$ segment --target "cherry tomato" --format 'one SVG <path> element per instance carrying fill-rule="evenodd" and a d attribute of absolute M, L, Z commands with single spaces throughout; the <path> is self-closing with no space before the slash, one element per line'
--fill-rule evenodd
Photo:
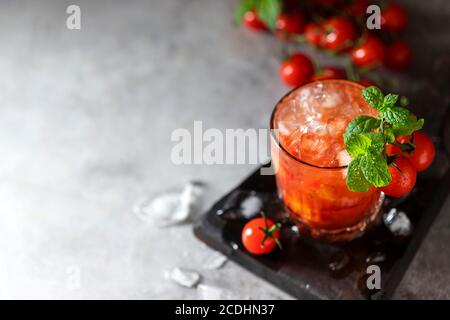
<path fill-rule="evenodd" d="M 279 225 L 275 225 L 274 222 L 269 219 L 262 217 L 259 218 L 255 218 L 246 223 L 242 231 L 241 238 L 243 244 L 247 251 L 253 254 L 259 255 L 266 254 L 270 252 L 276 247 L 279 240 L 280 235 L 279 230 Z"/>
<path fill-rule="evenodd" d="M 407 68 L 411 62 L 412 54 L 410 46 L 404 41 L 396 41 L 388 47 L 386 53 L 384 62 L 387 67 L 396 70 L 401 70 Z"/>
<path fill-rule="evenodd" d="M 385 47 L 382 41 L 373 35 L 368 35 L 358 47 L 354 48 L 351 52 L 351 56 L 353 64 L 359 67 L 372 68 L 378 65 L 383 62 L 384 57 L 385 53 Z"/>
<path fill-rule="evenodd" d="M 365 17 L 366 11 L 369 4 L 368 0 L 355 0 L 343 8 L 345 13 L 346 12 L 349 16 L 356 18 L 363 17 Z"/>
<path fill-rule="evenodd" d="M 345 79 L 345 74 L 343 70 L 339 68 L 331 66 L 324 66 L 321 71 L 317 74 L 315 74 L 312 78 L 313 81 L 323 80 L 332 79 Z"/>
<path fill-rule="evenodd" d="M 267 31 L 268 29 L 264 22 L 260 19 L 256 11 L 254 10 L 250 10 L 245 13 L 243 20 L 244 25 L 248 28 L 255 31 Z"/>
<path fill-rule="evenodd" d="M 411 191 L 414 187 L 416 182 L 416 171 L 409 159 L 402 157 L 398 157 L 393 162 L 397 167 L 390 165 L 389 169 L 392 179 L 390 183 L 387 186 L 380 188 L 385 194 L 392 197 L 399 198 L 405 195 Z"/>
<path fill-rule="evenodd" d="M 390 3 L 381 11 L 381 28 L 386 31 L 393 32 L 401 32 L 405 29 L 408 22 L 408 17 L 406 12 L 404 8 L 400 4 L 394 3 Z"/>
<path fill-rule="evenodd" d="M 314 73 L 314 67 L 312 61 L 306 55 L 299 53 L 294 54 L 286 60 L 281 63 L 279 71 L 281 79 L 289 86 L 295 87 L 306 83 L 310 81 Z"/>
<path fill-rule="evenodd" d="M 315 46 L 320 46 L 322 42 L 322 39 L 324 35 L 324 33 L 323 29 L 321 25 L 316 23 L 310 23 L 306 25 L 304 32 L 305 37 L 307 41 L 311 44 Z"/>
<path fill-rule="evenodd" d="M 364 86 L 365 87 L 373 86 L 377 86 L 378 85 L 374 82 L 370 80 L 365 79 L 361 79 L 360 82 L 360 84 Z"/>
<path fill-rule="evenodd" d="M 435 155 L 435 148 L 433 143 L 430 137 L 425 133 L 421 131 L 417 131 L 413 133 L 413 143 L 415 147 L 411 154 L 401 151 L 400 147 L 392 144 L 389 144 L 386 149 L 389 156 L 400 154 L 404 157 L 409 159 L 413 165 L 417 172 L 423 171 L 429 167 L 432 163 L 434 159 Z M 396 138 L 398 142 L 403 144 L 407 143 L 411 140 L 409 136 L 404 136 Z"/>
<path fill-rule="evenodd" d="M 281 14 L 277 17 L 276 24 L 276 34 L 282 38 L 285 38 L 289 36 L 289 34 L 302 34 L 304 30 L 305 26 L 305 19 L 302 13 L 298 11 L 296 11 L 289 14 Z"/>
<path fill-rule="evenodd" d="M 327 20 L 323 25 L 324 30 L 325 34 L 322 40 L 322 45 L 323 47 L 332 51 L 337 52 L 344 50 L 352 46 L 354 41 L 356 37 L 356 33 L 355 28 L 351 21 L 345 18 L 339 17 L 335 17 Z"/>

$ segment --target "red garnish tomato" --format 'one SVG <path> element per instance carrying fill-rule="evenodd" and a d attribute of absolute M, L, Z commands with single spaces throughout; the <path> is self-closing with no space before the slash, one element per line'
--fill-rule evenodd
<path fill-rule="evenodd" d="M 260 19 L 256 11 L 255 10 L 251 10 L 246 12 L 243 18 L 243 24 L 248 28 L 255 31 L 267 31 L 268 29 L 264 22 Z"/>
<path fill-rule="evenodd" d="M 402 32 L 406 28 L 408 21 L 408 17 L 405 9 L 400 4 L 396 3 L 390 3 L 381 11 L 381 29 L 386 31 L 393 32 Z"/>
<path fill-rule="evenodd" d="M 324 66 L 321 71 L 313 76 L 312 79 L 314 81 L 332 79 L 345 79 L 345 74 L 343 70 L 339 68 L 331 66 Z"/>
<path fill-rule="evenodd" d="M 353 64 L 359 67 L 368 68 L 366 69 L 372 68 L 382 63 L 384 58 L 385 52 L 385 47 L 382 41 L 377 37 L 373 35 L 369 35 L 364 39 L 360 45 L 352 50 L 351 55 L 352 60 Z"/>
<path fill-rule="evenodd" d="M 428 168 L 432 163 L 434 159 L 435 155 L 435 148 L 433 143 L 430 137 L 425 133 L 421 131 L 417 131 L 413 133 L 413 137 L 412 142 L 410 136 L 402 136 L 397 138 L 397 142 L 404 144 L 411 142 L 415 147 L 411 154 L 407 152 L 402 152 L 399 146 L 393 144 L 389 144 L 386 150 L 388 155 L 392 156 L 400 154 L 404 157 L 409 159 L 417 172 L 420 172 Z"/>
<path fill-rule="evenodd" d="M 320 24 L 316 23 L 311 23 L 307 24 L 304 31 L 304 35 L 307 41 L 308 42 L 312 45 L 317 46 L 317 47 L 321 45 L 323 36 L 324 36 L 324 32 L 322 27 Z"/>
<path fill-rule="evenodd" d="M 392 197 L 399 198 L 405 195 L 410 192 L 414 188 L 416 181 L 416 171 L 410 160 L 404 157 L 397 157 L 393 162 L 393 164 L 389 165 L 389 169 L 392 179 L 390 183 L 386 186 L 380 188 L 385 194 Z"/>
<path fill-rule="evenodd" d="M 304 30 L 306 22 L 304 17 L 302 13 L 298 11 L 296 11 L 288 14 L 284 13 L 279 15 L 276 20 L 276 34 L 282 38 L 289 38 L 289 34 L 302 34 Z"/>
<path fill-rule="evenodd" d="M 272 251 L 279 243 L 280 232 L 279 231 L 280 226 L 269 219 L 263 217 L 255 218 L 246 223 L 242 231 L 242 242 L 247 251 L 253 254 L 257 255 L 266 254 Z"/>
<path fill-rule="evenodd" d="M 354 41 L 356 37 L 356 31 L 354 26 L 352 22 L 346 18 L 340 17 L 334 17 L 329 19 L 323 24 L 324 34 L 322 41 L 322 46 L 327 49 L 332 51 L 337 52 L 347 49 L 352 46 Z"/>
<path fill-rule="evenodd" d="M 282 62 L 279 71 L 281 79 L 289 86 L 295 87 L 306 83 L 310 81 L 314 73 L 314 67 L 312 61 L 306 55 L 299 53 L 294 54 L 286 60 Z"/>
<path fill-rule="evenodd" d="M 399 40 L 387 47 L 384 63 L 388 68 L 396 70 L 402 70 L 408 67 L 411 61 L 412 57 L 412 52 L 410 46 L 404 41 Z"/>

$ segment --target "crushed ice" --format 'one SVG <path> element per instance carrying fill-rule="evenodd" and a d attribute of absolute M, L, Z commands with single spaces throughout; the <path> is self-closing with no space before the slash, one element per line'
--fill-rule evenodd
<path fill-rule="evenodd" d="M 138 203 L 133 209 L 134 212 L 139 218 L 148 223 L 154 224 L 158 226 L 168 226 L 181 223 L 186 221 L 199 211 L 201 202 L 201 198 L 204 192 L 204 184 L 200 182 L 189 182 L 182 189 L 178 189 L 167 191 L 153 198 Z"/>
<path fill-rule="evenodd" d="M 244 199 L 240 206 L 240 208 L 242 215 L 246 218 L 250 218 L 255 215 L 259 213 L 261 211 L 263 204 L 263 202 L 260 197 L 259 197 L 255 195 L 251 195 Z"/>
<path fill-rule="evenodd" d="M 200 275 L 196 272 L 183 269 L 176 267 L 175 267 L 169 271 L 165 274 L 166 278 L 170 279 L 176 283 L 184 287 L 191 288 L 192 288 L 198 284 L 200 280 Z"/>
<path fill-rule="evenodd" d="M 197 290 L 199 294 L 199 298 L 205 300 L 229 300 L 235 298 L 232 292 L 218 287 L 201 284 L 197 286 Z"/>
<path fill-rule="evenodd" d="M 227 261 L 227 257 L 222 254 L 218 252 L 214 251 L 212 254 L 208 255 L 208 256 L 203 262 L 203 269 L 207 269 L 212 270 L 220 269 Z"/>
<path fill-rule="evenodd" d="M 388 213 L 383 215 L 383 219 L 384 223 L 389 230 L 395 235 L 400 236 L 407 236 L 411 234 L 412 230 L 412 226 L 410 221 L 407 215 L 403 211 L 399 211 L 395 208 L 392 208 Z"/>

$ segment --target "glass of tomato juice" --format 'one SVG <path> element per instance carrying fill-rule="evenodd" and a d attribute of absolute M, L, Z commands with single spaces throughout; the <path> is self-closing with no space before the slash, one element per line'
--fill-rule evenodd
<path fill-rule="evenodd" d="M 278 102 L 273 111 L 270 122 L 271 134 L 271 151 L 279 194 L 292 220 L 298 225 L 300 232 L 308 234 L 315 238 L 320 238 L 330 241 L 345 241 L 350 240 L 362 234 L 370 222 L 374 220 L 380 209 L 384 196 L 378 189 L 372 188 L 367 192 L 351 192 L 346 185 L 347 167 L 351 159 L 345 149 L 343 135 L 348 124 L 356 117 L 362 115 L 376 116 L 377 112 L 363 99 L 361 91 L 364 87 L 356 83 L 344 80 L 324 80 L 309 83 L 291 91 Z"/>

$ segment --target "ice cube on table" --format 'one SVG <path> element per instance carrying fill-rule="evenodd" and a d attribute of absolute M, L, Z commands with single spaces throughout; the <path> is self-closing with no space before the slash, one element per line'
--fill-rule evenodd
<path fill-rule="evenodd" d="M 200 276 L 197 272 L 191 271 L 186 270 L 181 268 L 175 267 L 170 270 L 170 271 L 166 273 L 166 278 L 168 278 L 178 284 L 184 287 L 191 288 L 192 288 L 198 284 L 200 280 Z"/>
<path fill-rule="evenodd" d="M 213 251 L 203 262 L 203 269 L 214 270 L 219 269 L 224 266 L 224 264 L 228 261 L 227 257 L 220 253 L 216 251 Z"/>
<path fill-rule="evenodd" d="M 243 200 L 240 206 L 240 209 L 243 216 L 248 219 L 259 213 L 262 209 L 263 203 L 262 199 L 256 195 L 249 195 L 248 197 Z"/>
<path fill-rule="evenodd" d="M 181 223 L 186 221 L 194 215 L 199 209 L 201 200 L 204 190 L 204 184 L 197 182 L 189 182 L 180 190 L 169 190 L 160 194 L 153 198 L 139 202 L 133 209 L 134 213 L 142 220 L 148 223 L 163 227 Z"/>
<path fill-rule="evenodd" d="M 204 284 L 200 284 L 197 288 L 199 294 L 199 298 L 205 300 L 225 300 L 236 299 L 236 298 L 232 292 L 228 290 L 213 286 L 206 285 Z"/>
<path fill-rule="evenodd" d="M 383 221 L 385 225 L 394 235 L 401 236 L 409 236 L 412 232 L 412 225 L 408 217 L 405 212 L 399 211 L 395 208 L 392 208 L 388 213 L 383 215 Z"/>

